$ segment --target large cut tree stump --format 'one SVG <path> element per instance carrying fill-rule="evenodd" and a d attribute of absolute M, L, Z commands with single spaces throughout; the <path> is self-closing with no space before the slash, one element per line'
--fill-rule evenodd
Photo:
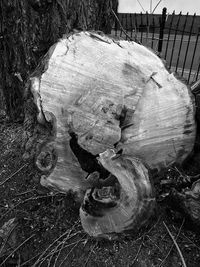
<path fill-rule="evenodd" d="M 112 40 L 111 38 L 90 32 L 79 32 L 63 38 L 50 49 L 43 62 L 43 70 L 35 72 L 31 78 L 31 89 L 38 112 L 37 117 L 38 122 L 49 127 L 51 134 L 42 147 L 36 161 L 38 168 L 45 173 L 40 181 L 44 186 L 52 187 L 65 192 L 71 190 L 79 194 L 90 188 L 96 187 L 105 188 L 104 182 L 114 176 L 121 190 L 115 191 L 128 193 L 130 202 L 134 199 L 131 191 L 134 187 L 132 183 L 136 178 L 144 180 L 146 176 L 140 169 L 144 170 L 143 162 L 152 169 L 162 169 L 173 163 L 182 163 L 192 151 L 196 134 L 194 101 L 189 88 L 166 69 L 164 63 L 153 52 L 141 45 L 134 42 Z M 116 152 L 116 157 L 122 158 L 116 164 L 116 170 L 108 167 L 106 163 L 102 163 L 102 156 L 97 156 L 107 150 Z M 152 191 L 142 186 L 138 186 L 141 196 L 139 202 L 134 200 L 133 206 L 145 199 L 152 199 Z M 131 161 L 125 176 L 124 157 Z M 137 165 L 134 160 L 135 156 L 141 160 L 141 164 Z M 120 226 L 120 231 L 117 225 L 113 231 L 119 232 L 124 228 Z M 127 217 L 136 207 L 130 206 Z M 102 200 L 106 203 L 107 194 Z M 106 227 L 100 226 L 99 232 Z M 124 199 L 118 196 L 117 201 Z M 130 221 L 134 226 L 133 217 Z M 146 187 L 151 182 L 147 180 Z M 127 191 L 128 183 L 130 192 Z M 122 185 L 124 178 L 124 190 Z"/>

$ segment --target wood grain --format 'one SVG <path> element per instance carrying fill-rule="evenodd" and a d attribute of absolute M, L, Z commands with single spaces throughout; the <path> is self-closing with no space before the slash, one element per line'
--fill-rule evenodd
<path fill-rule="evenodd" d="M 117 146 L 117 150 L 123 149 L 123 154 L 141 159 L 152 168 L 164 168 L 175 162 L 181 163 L 188 155 L 192 151 L 196 133 L 195 117 L 195 110 L 193 98 L 188 87 L 168 72 L 163 63 L 153 52 L 143 46 L 133 42 L 114 40 L 108 37 L 89 32 L 79 32 L 63 38 L 50 50 L 44 73 L 36 77 L 32 77 L 32 85 L 31 89 L 38 108 L 38 121 L 42 123 L 49 122 L 53 124 L 54 130 L 51 140 L 51 145 L 57 154 L 57 160 L 49 175 L 43 176 L 41 181 L 43 185 L 57 188 L 62 191 L 72 190 L 79 193 L 92 185 L 84 179 L 88 175 L 81 168 L 69 145 L 69 116 L 71 119 L 75 132 L 78 136 L 78 142 L 83 148 L 95 155 Z M 121 114 L 126 111 L 124 116 Z"/>

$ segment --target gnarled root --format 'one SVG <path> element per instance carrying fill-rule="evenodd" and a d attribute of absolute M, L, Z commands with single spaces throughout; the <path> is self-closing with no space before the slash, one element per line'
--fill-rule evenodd
<path fill-rule="evenodd" d="M 40 153 L 37 157 L 35 162 L 38 169 L 43 172 L 49 172 L 55 167 L 57 159 L 57 155 L 56 151 L 51 143 L 49 143 L 49 144 L 43 147 Z"/>

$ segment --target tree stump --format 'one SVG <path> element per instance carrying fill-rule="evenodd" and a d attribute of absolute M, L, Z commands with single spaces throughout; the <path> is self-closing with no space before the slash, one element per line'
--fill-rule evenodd
<path fill-rule="evenodd" d="M 119 232 L 138 222 L 143 215 L 147 213 L 151 214 L 153 209 L 144 203 L 153 198 L 152 191 L 148 189 L 150 184 L 143 163 L 147 165 L 149 169 L 158 169 L 165 168 L 174 163 L 182 163 L 192 151 L 195 140 L 196 133 L 194 100 L 189 88 L 175 77 L 173 73 L 169 73 L 161 59 L 156 56 L 152 51 L 137 43 L 125 41 L 117 41 L 103 35 L 92 32 L 78 32 L 62 38 L 50 49 L 43 62 L 43 71 L 36 71 L 30 78 L 31 84 L 30 88 L 38 111 L 37 116 L 38 123 L 49 128 L 50 134 L 48 140 L 44 143 L 36 160 L 36 165 L 44 174 L 41 180 L 42 185 L 66 192 L 71 190 L 81 196 L 86 192 L 85 201 L 91 188 L 97 187 L 105 190 L 105 185 L 112 175 L 116 178 L 111 187 L 117 183 L 119 196 L 113 196 L 117 204 L 109 208 L 111 213 L 116 211 L 115 206 L 119 207 L 126 197 L 131 201 L 128 210 L 121 209 L 119 214 L 125 216 L 130 222 L 122 227 L 118 222 L 106 232 Z M 119 162 L 112 161 L 112 157 L 105 157 L 106 153 L 113 153 L 120 158 Z M 139 210 L 137 205 L 143 205 L 145 212 L 138 212 L 136 217 L 132 216 L 135 210 Z M 95 236 L 105 231 L 104 226 L 97 232 L 90 228 L 87 232 L 94 233 Z M 103 198 L 105 202 L 112 189 L 107 187 L 107 192 Z M 136 201 L 137 197 L 133 196 L 134 189 L 140 196 L 140 202 Z M 136 165 L 135 158 L 139 158 L 141 163 Z M 127 171 L 124 161 L 129 162 Z M 127 196 L 122 198 L 121 192 Z M 127 189 L 129 185 L 133 190 Z M 142 186 L 136 185 L 141 182 Z"/>

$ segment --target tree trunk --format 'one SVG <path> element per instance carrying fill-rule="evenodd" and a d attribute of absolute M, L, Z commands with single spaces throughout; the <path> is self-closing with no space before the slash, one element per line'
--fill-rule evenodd
<path fill-rule="evenodd" d="M 49 47 L 65 34 L 76 28 L 85 30 L 89 29 L 100 30 L 104 31 L 108 33 L 112 24 L 111 9 L 117 10 L 117 0 L 106 0 L 102 1 L 98 0 L 75 0 L 71 1 L 67 0 L 32 0 L 28 1 L 24 0 L 17 1 L 9 0 L 2 0 L 0 3 L 0 78 L 1 83 L 0 88 L 3 93 L 3 97 L 5 101 L 7 114 L 12 120 L 18 120 L 23 117 L 23 98 L 26 79 L 39 63 L 39 59 L 48 51 Z"/>
<path fill-rule="evenodd" d="M 71 191 L 75 192 L 81 197 L 86 192 L 80 213 L 84 228 L 90 235 L 99 236 L 113 232 L 120 232 L 143 224 L 153 213 L 155 202 L 152 185 L 149 176 L 148 170 L 165 168 L 174 163 L 182 163 L 192 151 L 196 136 L 195 111 L 194 99 L 188 87 L 167 71 L 162 61 L 151 51 L 143 46 L 133 42 L 117 41 L 94 32 L 78 32 L 63 38 L 51 48 L 40 66 L 32 75 L 30 79 L 30 87 L 37 110 L 37 122 L 48 131 L 48 138 L 42 145 L 36 159 L 36 164 L 43 174 L 41 181 L 42 185 L 66 192 Z M 118 216 L 122 220 L 116 220 Z"/>

